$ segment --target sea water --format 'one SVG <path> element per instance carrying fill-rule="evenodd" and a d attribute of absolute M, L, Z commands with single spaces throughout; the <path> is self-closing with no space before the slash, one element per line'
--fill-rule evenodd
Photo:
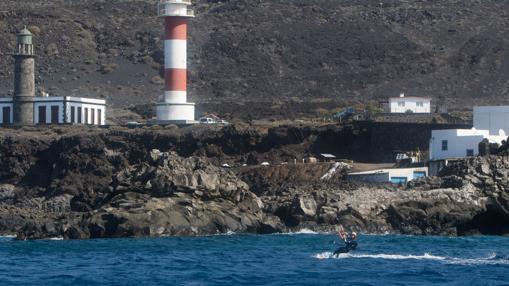
<path fill-rule="evenodd" d="M 49 240 L 45 241 L 16 241 L 11 238 L 0 238 L 0 285 L 230 285 L 509 285 L 509 237 L 433 237 L 360 235 L 358 250 L 351 253 L 334 256 L 331 252 L 340 245 L 335 235 L 306 233 L 279 235 L 233 235 L 198 237 L 173 237 L 150 239 L 110 239 L 75 241 Z"/>

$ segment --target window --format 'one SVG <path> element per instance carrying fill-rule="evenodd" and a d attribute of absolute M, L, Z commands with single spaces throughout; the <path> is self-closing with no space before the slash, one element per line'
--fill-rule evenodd
<path fill-rule="evenodd" d="M 426 177 L 426 172 L 422 171 L 414 171 L 413 175 L 414 179 L 425 177 Z"/>
<path fill-rule="evenodd" d="M 394 184 L 406 184 L 407 182 L 407 178 L 405 177 L 392 177 L 391 179 L 391 183 Z"/>
<path fill-rule="evenodd" d="M 73 105 L 71 108 L 71 123 L 75 123 L 75 108 Z"/>
<path fill-rule="evenodd" d="M 417 102 L 416 105 L 418 107 L 424 107 L 424 102 Z"/>
<path fill-rule="evenodd" d="M 405 107 L 405 102 L 401 101 L 399 103 L 398 101 L 398 106 L 401 107 Z"/>
<path fill-rule="evenodd" d="M 469 157 L 473 157 L 474 155 L 474 150 L 472 149 L 467 149 L 466 152 L 466 156 Z"/>
<path fill-rule="evenodd" d="M 448 151 L 448 141 L 446 140 L 442 140 L 442 151 Z"/>
<path fill-rule="evenodd" d="M 38 124 L 45 124 L 47 123 L 46 118 L 46 106 L 39 106 L 38 109 Z"/>
<path fill-rule="evenodd" d="M 98 109 L 98 125 L 102 125 L 102 110 L 100 109 Z"/>
<path fill-rule="evenodd" d="M 11 123 L 11 108 L 9 107 L 4 107 L 2 108 L 3 116 L 2 114 L 3 124 L 7 124 Z"/>
<path fill-rule="evenodd" d="M 92 108 L 91 111 L 91 124 L 94 125 L 95 125 L 95 109 Z"/>
<path fill-rule="evenodd" d="M 77 110 L 78 115 L 77 122 L 78 123 L 82 123 L 82 108 L 80 107 L 78 107 Z"/>
<path fill-rule="evenodd" d="M 51 124 L 58 124 L 59 122 L 59 106 L 51 106 Z"/>
<path fill-rule="evenodd" d="M 88 108 L 84 108 L 84 123 L 87 124 L 89 123 L 88 112 Z"/>

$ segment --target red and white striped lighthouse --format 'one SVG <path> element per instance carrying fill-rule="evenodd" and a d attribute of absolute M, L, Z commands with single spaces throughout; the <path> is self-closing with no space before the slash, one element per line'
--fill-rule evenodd
<path fill-rule="evenodd" d="M 195 121 L 195 104 L 187 102 L 187 31 L 188 19 L 194 17 L 194 12 L 187 7 L 192 4 L 190 0 L 159 0 L 158 7 L 158 16 L 164 18 L 165 22 L 165 39 L 164 43 L 165 55 L 165 89 L 164 94 L 157 104 L 157 121 L 176 123 L 189 123 Z"/>

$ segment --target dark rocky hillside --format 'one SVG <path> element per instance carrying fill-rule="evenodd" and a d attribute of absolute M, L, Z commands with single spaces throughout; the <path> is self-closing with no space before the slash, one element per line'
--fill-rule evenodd
<path fill-rule="evenodd" d="M 286 1 L 264 0 L 198 0 L 196 5 L 197 17 L 190 26 L 190 68 L 191 96 L 194 101 L 201 102 L 238 100 L 245 101 L 267 102 L 267 108 L 276 108 L 286 101 L 303 101 L 322 102 L 326 106 L 339 106 L 358 101 L 380 100 L 404 90 L 408 94 L 432 96 L 437 102 L 450 108 L 469 107 L 474 103 L 509 103 L 509 82 L 507 76 L 509 68 L 509 2 L 496 0 L 478 1 L 444 0 L 436 1 L 384 1 L 358 0 L 290 0 Z M 155 17 L 155 1 L 47 0 L 2 0 L 0 7 L 0 93 L 7 95 L 12 88 L 12 60 L 9 55 L 13 50 L 16 32 L 26 23 L 36 35 L 38 83 L 40 88 L 56 95 L 74 94 L 106 97 L 113 107 L 122 107 L 155 101 L 162 88 L 161 66 L 163 62 L 162 43 L 163 23 Z"/>

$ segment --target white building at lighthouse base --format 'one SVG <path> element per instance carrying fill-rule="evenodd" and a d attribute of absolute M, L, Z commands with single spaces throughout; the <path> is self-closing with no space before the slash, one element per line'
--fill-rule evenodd
<path fill-rule="evenodd" d="M 195 119 L 195 103 L 188 103 L 190 102 L 182 103 L 173 103 L 159 102 L 156 107 L 157 115 L 157 124 L 194 124 L 199 123 Z"/>

